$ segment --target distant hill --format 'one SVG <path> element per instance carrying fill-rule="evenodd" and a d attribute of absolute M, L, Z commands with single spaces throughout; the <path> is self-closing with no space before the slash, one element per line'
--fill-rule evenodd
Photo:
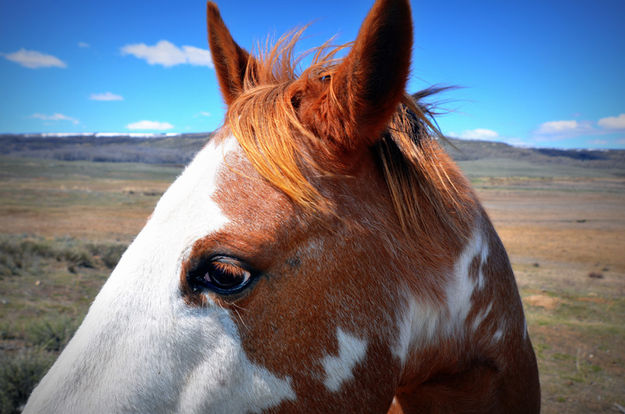
<path fill-rule="evenodd" d="M 213 133 L 185 134 L 108 134 L 0 134 L 0 154 L 21 157 L 41 158 L 74 161 L 79 160 L 101 162 L 133 162 L 163 164 L 187 164 L 210 138 Z"/>
<path fill-rule="evenodd" d="M 516 147 L 505 143 L 497 142 L 448 138 L 449 143 L 442 143 L 448 153 L 457 161 L 467 161 L 487 159 L 505 159 L 528 162 L 534 164 L 542 164 L 553 163 L 570 166 L 592 168 L 615 169 L 625 169 L 625 150 L 554 149 L 550 148 L 532 148 Z"/>
<path fill-rule="evenodd" d="M 166 164 L 187 164 L 210 138 L 213 133 L 200 133 L 196 134 L 87 134 L 73 135 L 57 134 L 0 134 L 0 154 L 21 157 L 44 158 L 70 161 L 79 160 L 109 162 L 132 162 Z M 511 160 L 540 165 L 553 164 L 568 166 L 598 169 L 625 169 L 625 150 L 571 150 L 515 147 L 504 143 L 449 138 L 449 142 L 442 145 L 456 161 L 499 160 Z"/>

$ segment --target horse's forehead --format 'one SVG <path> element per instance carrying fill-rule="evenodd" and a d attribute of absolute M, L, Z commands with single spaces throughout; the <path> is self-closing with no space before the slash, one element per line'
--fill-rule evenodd
<path fill-rule="evenodd" d="M 217 174 L 217 190 L 213 198 L 221 207 L 224 212 L 233 220 L 251 225 L 258 221 L 265 222 L 264 218 L 278 218 L 273 216 L 278 213 L 283 217 L 294 213 L 291 200 L 262 177 L 247 158 L 238 143 L 233 149 L 224 155 L 223 163 Z M 233 136 L 226 138 L 237 141 Z"/>
<path fill-rule="evenodd" d="M 211 244 L 215 247 L 224 247 L 233 254 L 241 253 L 244 258 L 257 259 L 262 262 L 266 258 L 272 256 L 275 251 L 285 252 L 297 247 L 302 240 L 296 234 L 311 230 L 290 198 L 272 185 L 257 172 L 234 137 L 230 136 L 225 140 L 233 140 L 234 144 L 228 144 L 231 149 L 225 153 L 215 177 L 215 190 L 211 195 L 211 202 L 215 202 L 223 216 L 227 218 L 227 225 L 221 228 L 218 232 L 208 235 L 208 239 L 213 239 Z M 267 263 L 251 263 L 262 267 Z"/>
<path fill-rule="evenodd" d="M 221 130 L 217 136 L 209 141 L 205 147 L 200 150 L 192 162 L 168 190 L 160 200 L 152 216 L 152 220 L 164 225 L 181 221 L 181 225 L 190 225 L 196 229 L 198 238 L 204 230 L 206 236 L 213 228 L 205 222 L 222 215 L 230 221 L 253 223 L 250 213 L 257 219 L 264 213 L 270 213 L 270 209 L 277 209 L 287 205 L 287 200 L 258 174 L 246 157 L 235 137 Z M 214 214 L 206 207 L 216 207 L 220 214 Z"/>

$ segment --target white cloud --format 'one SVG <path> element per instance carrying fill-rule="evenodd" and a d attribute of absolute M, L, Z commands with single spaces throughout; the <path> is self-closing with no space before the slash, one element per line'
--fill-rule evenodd
<path fill-rule="evenodd" d="M 580 125 L 577 121 L 573 120 L 562 120 L 560 121 L 553 121 L 542 123 L 538 128 L 537 132 L 543 134 L 557 134 L 569 132 L 574 131 L 578 129 Z"/>
<path fill-rule="evenodd" d="M 183 46 L 180 48 L 170 42 L 165 40 L 161 40 L 155 46 L 149 46 L 143 43 L 137 44 L 130 44 L 121 48 L 122 55 L 131 55 L 137 58 L 145 60 L 152 65 L 159 64 L 165 67 L 169 67 L 181 64 L 188 64 L 198 66 L 214 67 L 209 51 L 191 46 Z"/>
<path fill-rule="evenodd" d="M 47 67 L 53 67 L 66 68 L 67 64 L 58 58 L 54 56 L 31 50 L 27 50 L 22 48 L 19 51 L 8 54 L 2 54 L 6 59 L 19 64 L 22 66 L 33 69 Z"/>
<path fill-rule="evenodd" d="M 212 114 L 210 112 L 202 111 L 200 113 L 201 116 L 208 117 L 212 116 Z"/>
<path fill-rule="evenodd" d="M 538 140 L 558 140 L 564 138 L 569 138 L 582 135 L 595 135 L 603 133 L 593 126 L 593 122 L 590 121 L 562 120 L 552 121 L 541 123 L 534 133 Z"/>
<path fill-rule="evenodd" d="M 89 48 L 90 46 L 91 45 L 85 42 L 78 42 L 78 47 L 81 48 Z"/>
<path fill-rule="evenodd" d="M 110 92 L 104 92 L 106 93 L 95 94 L 91 94 L 89 99 L 91 100 L 102 101 L 119 101 L 123 100 L 123 97 L 119 95 L 114 94 Z"/>
<path fill-rule="evenodd" d="M 619 116 L 613 117 L 609 117 L 603 118 L 598 121 L 598 125 L 603 128 L 612 130 L 616 130 L 625 129 L 625 114 L 620 114 Z"/>
<path fill-rule="evenodd" d="M 214 68 L 211 55 L 209 50 L 198 48 L 191 46 L 182 46 L 183 49 L 187 57 L 188 63 L 192 65 L 199 66 L 206 66 L 212 68 Z"/>
<path fill-rule="evenodd" d="M 495 131 L 487 129 L 479 128 L 478 129 L 468 130 L 463 131 L 460 135 L 453 132 L 447 134 L 452 137 L 465 139 L 486 140 L 491 140 L 499 138 L 499 134 Z"/>
<path fill-rule="evenodd" d="M 174 128 L 174 126 L 167 122 L 162 122 L 146 120 L 143 120 L 138 122 L 132 123 L 127 125 L 126 128 L 132 130 L 166 130 Z"/>
<path fill-rule="evenodd" d="M 52 115 L 48 115 L 39 113 L 34 113 L 36 114 L 31 115 L 31 118 L 38 119 L 46 121 L 70 121 L 75 124 L 77 124 L 80 122 L 76 119 L 65 115 L 64 114 L 56 113 Z"/>

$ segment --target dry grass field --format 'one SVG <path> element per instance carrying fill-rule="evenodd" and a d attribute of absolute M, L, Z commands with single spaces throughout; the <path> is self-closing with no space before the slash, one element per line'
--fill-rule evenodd
<path fill-rule="evenodd" d="M 530 332 L 538 359 L 542 388 L 544 413 L 618 412 L 614 403 L 625 406 L 625 179 L 605 178 L 510 179 L 489 179 L 479 185 L 479 193 L 509 253 L 524 303 Z"/>
<path fill-rule="evenodd" d="M 542 385 L 544 413 L 618 412 L 617 405 L 625 406 L 625 178 L 621 171 L 541 167 L 495 160 L 460 162 L 461 166 L 469 175 L 509 252 L 527 312 L 529 327 L 538 358 Z M 19 404 L 70 336 L 124 248 L 141 228 L 161 194 L 180 171 L 180 167 L 139 164 L 71 162 L 0 157 L 0 412 L 19 412 Z"/>

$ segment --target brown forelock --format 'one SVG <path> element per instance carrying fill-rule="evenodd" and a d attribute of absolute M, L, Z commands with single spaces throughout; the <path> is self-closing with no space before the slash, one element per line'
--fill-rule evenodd
<path fill-rule="evenodd" d="M 307 209 L 322 210 L 328 207 L 314 187 L 304 179 L 300 169 L 309 167 L 321 174 L 346 173 L 358 159 L 362 151 L 379 139 L 382 131 L 402 99 L 405 83 L 408 75 L 412 40 L 410 7 L 407 0 L 379 0 L 371 10 L 350 53 L 343 60 L 335 57 L 346 45 L 334 47 L 327 43 L 309 52 L 314 54 L 313 63 L 299 76 L 295 70 L 302 57 L 294 58 L 294 48 L 303 29 L 281 37 L 274 47 L 269 47 L 255 59 L 255 71 L 246 73 L 244 93 L 228 107 L 227 122 L 250 159 L 263 176 Z M 389 60 L 395 62 L 392 67 L 388 65 Z"/>
<path fill-rule="evenodd" d="M 388 131 L 383 138 L 374 148 L 380 167 L 383 172 L 397 214 L 404 230 L 412 238 L 419 239 L 419 243 L 427 245 L 429 250 L 427 257 L 439 262 L 450 263 L 449 258 L 455 258 L 471 235 L 478 210 L 479 203 L 469 183 L 454 163 L 434 139 L 436 133 L 420 106 L 406 98 L 406 104 L 399 108 L 390 122 Z"/>
<path fill-rule="evenodd" d="M 257 59 L 256 77 L 245 84 L 250 86 L 228 108 L 226 122 L 257 171 L 272 184 L 309 213 L 333 211 L 333 207 L 328 199 L 322 195 L 313 181 L 319 177 L 351 174 L 363 154 L 342 152 L 326 140 L 318 137 L 313 126 L 301 119 L 317 96 L 328 88 L 325 76 L 332 77 L 337 66 L 334 56 L 338 49 L 323 46 L 317 50 L 313 64 L 298 79 L 292 58 L 293 49 L 302 31 L 280 39 L 276 45 Z M 438 262 L 441 254 L 446 257 L 458 250 L 468 237 L 477 203 L 469 184 L 435 140 L 437 133 L 426 113 L 408 96 L 404 96 L 404 104 L 398 107 L 382 140 L 373 147 L 379 168 L 383 170 L 395 211 L 407 232 L 422 237 L 421 244 L 426 244 L 433 254 L 427 256 Z M 321 121 L 317 125 L 328 124 Z"/>

